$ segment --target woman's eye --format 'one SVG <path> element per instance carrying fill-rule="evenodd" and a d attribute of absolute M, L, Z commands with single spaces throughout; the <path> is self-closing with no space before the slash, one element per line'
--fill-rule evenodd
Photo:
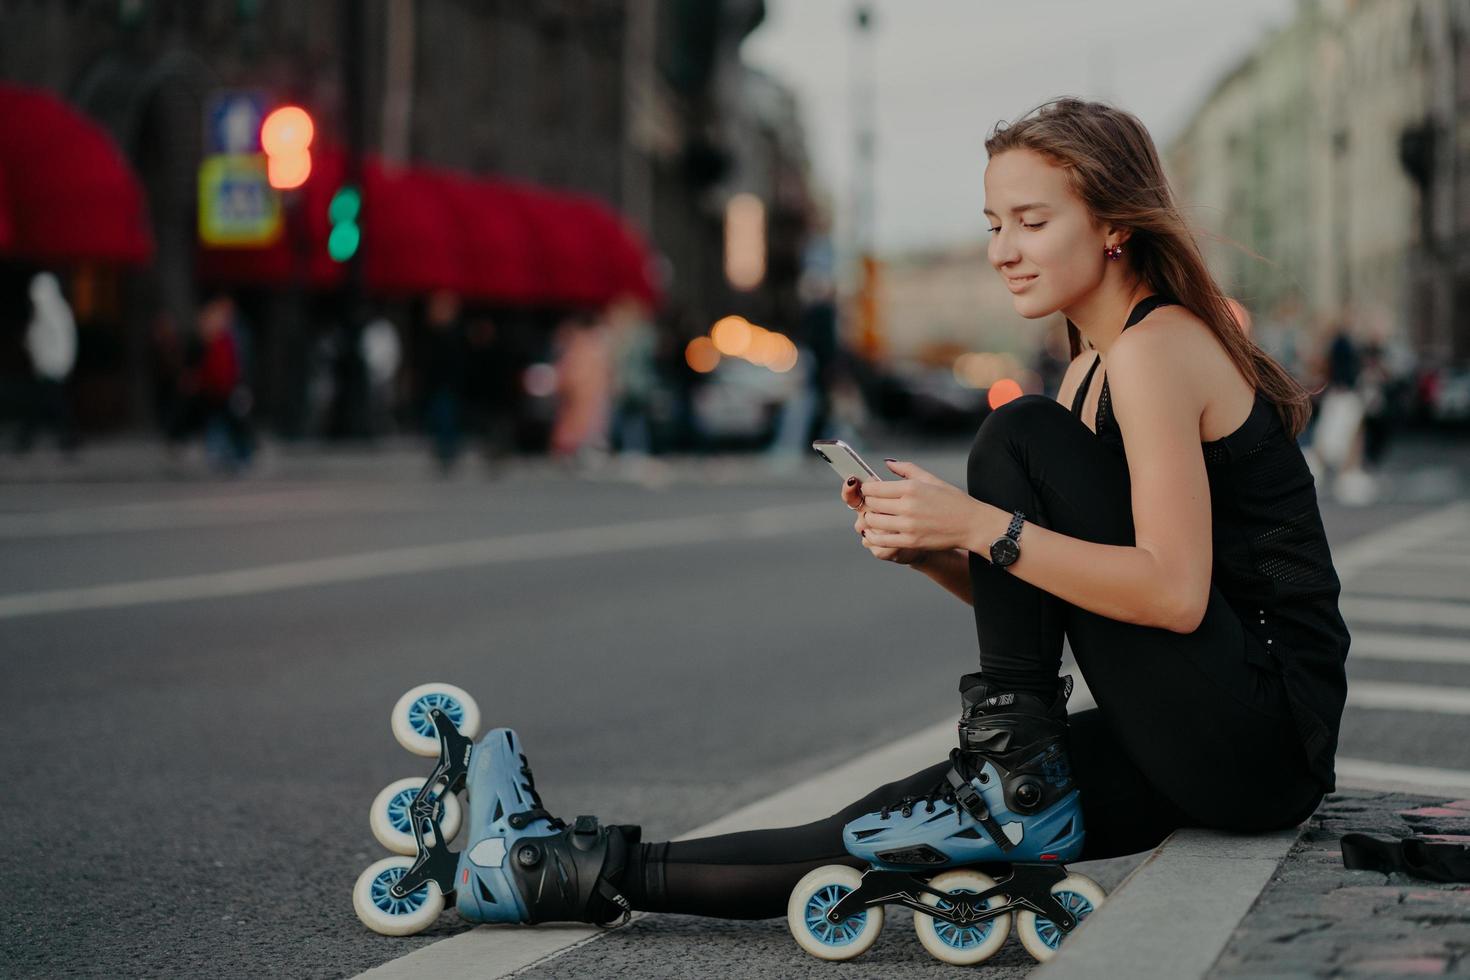
<path fill-rule="evenodd" d="M 1033 230 L 1038 229 L 1044 226 L 1046 223 L 1045 221 L 1033 224 L 1027 224 L 1023 222 L 1022 225 L 1023 228 L 1027 228 Z"/>
<path fill-rule="evenodd" d="M 992 227 L 987 229 L 990 233 L 994 233 L 999 231 L 1000 229 L 996 227 Z"/>

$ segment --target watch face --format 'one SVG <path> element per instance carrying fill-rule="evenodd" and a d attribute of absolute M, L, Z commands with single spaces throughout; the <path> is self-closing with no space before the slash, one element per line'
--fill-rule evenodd
<path fill-rule="evenodd" d="M 1013 563 L 1019 558 L 1019 548 L 1017 543 L 1008 537 L 1001 537 L 994 542 L 991 547 L 991 559 L 993 564 L 1004 567 Z"/>

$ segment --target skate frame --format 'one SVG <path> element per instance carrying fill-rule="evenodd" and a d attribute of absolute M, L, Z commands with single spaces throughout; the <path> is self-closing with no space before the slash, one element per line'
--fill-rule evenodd
<path fill-rule="evenodd" d="M 1015 864 L 1008 875 L 998 879 L 995 886 L 978 894 L 949 894 L 932 888 L 925 879 L 912 872 L 894 871 L 871 868 L 863 873 L 859 887 L 846 895 L 827 912 L 827 920 L 836 925 L 872 906 L 893 903 L 958 926 L 974 926 L 1016 909 L 1028 909 L 1057 925 L 1066 934 L 1076 927 L 1077 919 L 1050 893 L 1051 886 L 1067 877 L 1068 873 L 1063 866 L 1044 864 Z M 928 893 L 951 905 L 948 910 L 922 903 L 919 893 Z M 996 894 L 1008 897 L 1005 904 L 992 908 L 985 907 L 987 900 Z"/>
<path fill-rule="evenodd" d="M 464 786 L 473 742 L 458 731 L 454 724 L 442 710 L 435 708 L 429 712 L 439 739 L 439 761 L 410 806 L 410 815 L 418 848 L 418 855 L 413 865 L 389 890 L 395 899 L 404 899 L 428 882 L 435 882 L 447 898 L 454 890 L 457 855 L 449 850 L 437 814 L 439 802 L 435 796 L 437 787 L 443 780 L 443 788 L 437 790 L 438 796 L 454 794 Z M 434 844 L 426 843 L 424 830 L 427 825 L 433 832 Z"/>

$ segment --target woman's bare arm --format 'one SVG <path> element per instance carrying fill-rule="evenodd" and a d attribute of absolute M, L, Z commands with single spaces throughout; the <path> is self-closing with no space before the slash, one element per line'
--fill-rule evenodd
<path fill-rule="evenodd" d="M 910 567 L 922 572 L 933 581 L 968 605 L 973 606 L 969 566 L 969 552 L 963 549 L 928 552 L 922 560 L 914 562 Z M 1085 351 L 1072 361 L 1062 380 L 1057 398 L 1060 403 L 1068 405 L 1088 367 L 1097 356 L 1095 352 Z"/>
<path fill-rule="evenodd" d="M 927 552 L 923 559 L 909 565 L 924 574 L 968 605 L 973 605 L 973 599 L 969 571 L 969 552 L 962 549 Z"/>
<path fill-rule="evenodd" d="M 1189 633 L 1198 627 L 1208 600 L 1212 560 L 1211 518 L 1208 480 L 1200 448 L 1199 421 L 1204 405 L 1198 388 L 1179 366 L 1182 354 L 1178 340 L 1166 332 L 1134 328 L 1115 342 L 1107 358 L 1114 413 L 1127 446 L 1135 536 L 1134 546 L 1110 546 L 1087 541 L 1029 524 L 1022 533 L 1022 556 L 1008 571 L 1076 606 L 1116 620 Z M 977 518 L 967 547 L 988 560 L 988 544 L 1005 531 L 1010 515 L 996 507 L 977 501 Z"/>

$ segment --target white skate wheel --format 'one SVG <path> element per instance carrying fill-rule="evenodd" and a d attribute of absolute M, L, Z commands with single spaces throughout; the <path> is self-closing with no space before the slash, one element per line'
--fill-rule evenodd
<path fill-rule="evenodd" d="M 395 704 L 391 717 L 392 732 L 399 744 L 412 753 L 428 757 L 437 757 L 439 753 L 439 740 L 429 712 L 436 707 L 449 716 L 461 734 L 472 739 L 479 731 L 480 715 L 477 704 L 467 692 L 453 685 L 438 682 L 420 685 L 407 691 Z"/>
<path fill-rule="evenodd" d="M 404 856 L 392 856 L 381 860 L 368 867 L 358 878 L 353 890 L 353 905 L 358 917 L 367 927 L 380 934 L 394 936 L 406 936 L 422 931 L 435 921 L 444 908 L 445 900 L 437 884 L 430 881 L 404 899 L 394 899 L 388 891 L 414 863 L 414 859 Z"/>
<path fill-rule="evenodd" d="M 417 856 L 417 845 L 409 815 L 411 803 L 426 781 L 423 777 L 410 777 L 392 782 L 380 792 L 374 800 L 370 812 L 370 826 L 376 840 L 390 852 L 410 856 Z M 442 783 L 436 792 L 441 804 L 439 814 L 440 826 L 446 842 L 453 840 L 460 826 L 462 812 L 458 797 L 452 793 L 444 793 Z M 433 843 L 434 833 L 430 830 L 425 833 L 426 842 Z"/>
<path fill-rule="evenodd" d="M 1017 915 L 1016 930 L 1021 943 L 1030 955 L 1039 962 L 1045 962 L 1055 956 L 1064 937 L 1062 931 L 1052 922 L 1029 910 L 1022 910 Z M 1100 886 L 1084 875 L 1073 873 L 1050 887 L 1050 893 L 1076 917 L 1079 924 L 1106 901 L 1106 894 Z"/>
<path fill-rule="evenodd" d="M 1011 913 L 1007 912 L 992 919 L 971 925 L 960 926 L 919 912 L 914 915 L 915 930 L 921 943 L 936 959 L 952 965 L 965 966 L 981 963 L 995 954 L 1004 944 L 1011 929 Z M 954 870 L 939 874 L 929 882 L 930 887 L 946 894 L 968 893 L 978 895 L 994 887 L 996 882 L 986 874 L 973 870 Z M 987 909 L 1006 905 L 1007 897 L 997 893 L 985 901 Z M 921 903 L 931 906 L 940 906 L 942 900 L 926 892 L 921 894 Z"/>
<path fill-rule="evenodd" d="M 788 902 L 788 925 L 799 946 L 814 957 L 831 961 L 851 960 L 865 952 L 873 945 L 881 931 L 884 921 L 884 910 L 881 905 L 870 907 L 836 925 L 827 921 L 826 912 L 846 895 L 860 887 L 862 873 L 845 865 L 829 865 L 815 869 L 802 878 L 794 888 Z"/>

